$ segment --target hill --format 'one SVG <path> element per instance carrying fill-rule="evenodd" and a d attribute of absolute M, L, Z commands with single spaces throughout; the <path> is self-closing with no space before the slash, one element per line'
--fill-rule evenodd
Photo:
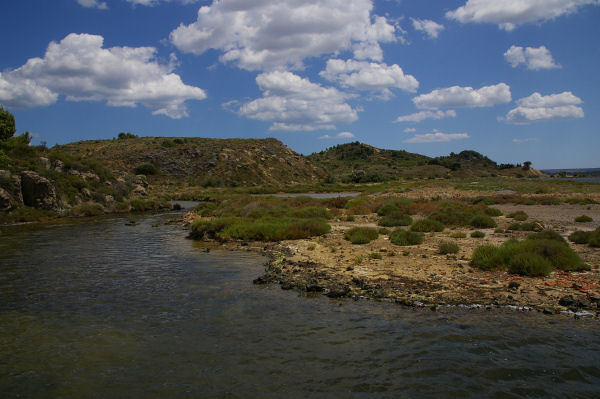
<path fill-rule="evenodd" d="M 538 171 L 516 165 L 500 165 L 479 153 L 471 150 L 462 151 L 458 154 L 452 153 L 450 155 L 433 158 L 400 150 L 387 150 L 378 148 L 358 142 L 353 142 L 335 146 L 323 151 L 309 155 L 307 159 L 328 172 L 328 179 L 337 181 L 358 183 L 386 181 L 400 178 L 471 177 L 500 175 L 505 176 L 522 176 L 539 175 Z"/>
<path fill-rule="evenodd" d="M 168 180 L 186 184 L 210 186 L 248 186 L 270 184 L 276 185 L 299 184 L 308 184 L 318 182 L 325 176 L 325 172 L 311 163 L 276 139 L 227 139 L 193 138 L 138 137 L 122 135 L 120 139 L 83 141 L 58 146 L 57 150 L 76 156 L 93 158 L 115 174 L 146 174 L 152 182 L 160 183 Z"/>

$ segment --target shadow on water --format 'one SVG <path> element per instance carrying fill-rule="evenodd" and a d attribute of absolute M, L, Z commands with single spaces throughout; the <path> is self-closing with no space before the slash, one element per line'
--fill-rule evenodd
<path fill-rule="evenodd" d="M 442 313 L 416 311 L 389 304 L 332 300 L 322 297 L 307 297 L 272 286 L 254 286 L 251 281 L 263 271 L 265 257 L 249 252 L 202 251 L 201 244 L 185 239 L 187 231 L 163 223 L 170 215 L 152 216 L 138 216 L 135 225 L 126 226 L 126 219 L 104 219 L 93 222 L 51 226 L 23 226 L 2 230 L 0 249 L 0 396 L 37 398 L 126 397 L 296 398 L 315 397 L 385 398 L 524 397 L 595 397 L 600 390 L 600 339 L 597 322 L 572 320 L 533 314 L 468 312 Z"/>

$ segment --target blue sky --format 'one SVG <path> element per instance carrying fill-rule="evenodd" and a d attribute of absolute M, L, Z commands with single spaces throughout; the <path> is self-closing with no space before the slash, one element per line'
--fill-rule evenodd
<path fill-rule="evenodd" d="M 0 19 L 1 48 L 0 67 L 0 104 L 15 114 L 18 132 L 33 132 L 36 144 L 44 140 L 50 145 L 80 140 L 111 138 L 123 130 L 147 136 L 278 138 L 297 152 L 308 154 L 341 143 L 358 140 L 381 148 L 396 149 L 436 156 L 473 148 L 500 163 L 531 161 L 536 168 L 600 167 L 600 89 L 600 6 L 599 0 L 112 0 L 21 0 L 5 2 Z"/>

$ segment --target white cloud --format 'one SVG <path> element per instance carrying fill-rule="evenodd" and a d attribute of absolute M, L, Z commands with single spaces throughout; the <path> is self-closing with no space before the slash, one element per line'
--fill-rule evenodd
<path fill-rule="evenodd" d="M 529 138 L 519 139 L 515 138 L 511 141 L 514 143 L 518 144 L 530 142 L 539 142 L 539 139 L 535 138 Z"/>
<path fill-rule="evenodd" d="M 462 107 L 487 107 L 510 102 L 512 98 L 510 88 L 506 83 L 499 83 L 498 85 L 486 86 L 476 90 L 471 87 L 463 87 L 457 86 L 441 89 L 437 89 L 429 93 L 418 96 L 413 99 L 414 104 L 421 109 L 455 108 Z"/>
<path fill-rule="evenodd" d="M 422 111 L 415 113 L 403 116 L 398 117 L 394 122 L 399 123 L 403 122 L 407 122 L 418 123 L 426 119 L 430 119 L 439 120 L 445 118 L 452 117 L 452 118 L 456 117 L 456 112 L 453 110 L 441 111 L 443 110 L 436 110 L 434 111 Z"/>
<path fill-rule="evenodd" d="M 446 17 L 464 23 L 474 22 L 477 23 L 491 23 L 496 24 L 501 28 L 508 31 L 515 29 L 517 25 L 531 22 L 551 20 L 560 16 L 577 12 L 578 9 L 586 5 L 596 5 L 600 4 L 600 0 L 468 0 L 466 4 L 452 11 L 446 12 Z"/>
<path fill-rule="evenodd" d="M 350 60 L 330 59 L 327 63 L 325 71 L 320 72 L 320 76 L 330 81 L 338 82 L 342 87 L 351 87 L 359 90 L 380 92 L 383 98 L 388 99 L 393 95 L 389 89 L 390 87 L 399 89 L 410 92 L 415 92 L 419 86 L 419 82 L 411 75 L 404 74 L 403 70 L 396 64 L 389 66 L 384 63 L 380 63 Z"/>
<path fill-rule="evenodd" d="M 538 48 L 528 47 L 525 48 L 512 45 L 504 54 L 504 58 L 510 63 L 512 67 L 516 67 L 522 64 L 531 70 L 550 69 L 560 68 L 560 65 L 556 64 L 549 50 L 544 45 Z"/>
<path fill-rule="evenodd" d="M 214 0 L 211 5 L 201 7 L 198 12 L 197 21 L 188 25 L 183 24 L 171 32 L 170 40 L 181 51 L 198 55 L 210 49 L 215 49 L 223 52 L 220 58 L 222 62 L 232 62 L 246 70 L 270 70 L 285 68 L 302 68 L 303 59 L 326 54 L 336 54 L 342 51 L 353 50 L 355 58 L 382 61 L 382 51 L 378 43 L 396 41 L 396 28 L 383 17 L 371 15 L 373 7 L 372 0 L 312 0 L 308 1 L 288 0 L 271 1 L 265 0 Z"/>
<path fill-rule="evenodd" d="M 518 107 L 509 111 L 506 117 L 506 122 L 512 124 L 527 124 L 544 121 L 566 119 L 576 119 L 584 117 L 584 112 L 582 108 L 578 106 L 582 103 L 582 100 L 569 92 L 544 96 L 536 92 L 529 96 L 517 101 Z"/>
<path fill-rule="evenodd" d="M 256 81 L 263 93 L 263 97 L 242 105 L 237 111 L 239 115 L 258 120 L 272 122 L 270 130 L 289 131 L 309 131 L 321 129 L 333 130 L 338 123 L 351 123 L 358 119 L 357 111 L 344 101 L 351 96 L 332 88 L 325 88 L 290 72 L 277 71 L 258 75 Z"/>
<path fill-rule="evenodd" d="M 415 128 L 406 128 L 405 130 L 404 128 L 404 133 L 414 133 L 418 130 Z"/>
<path fill-rule="evenodd" d="M 125 0 L 128 2 L 133 4 L 133 5 L 154 6 L 158 5 L 161 2 L 168 2 L 177 1 L 182 3 L 183 4 L 189 4 L 198 2 L 200 0 Z"/>
<path fill-rule="evenodd" d="M 443 25 L 439 24 L 434 21 L 426 19 L 419 19 L 411 18 L 412 23 L 414 29 L 425 33 L 428 37 L 433 38 L 437 38 L 440 32 L 446 28 Z"/>
<path fill-rule="evenodd" d="M 405 143 L 425 143 L 444 142 L 448 142 L 456 140 L 463 140 L 471 137 L 466 133 L 445 133 L 435 130 L 432 133 L 418 134 L 408 139 L 404 140 Z"/>
<path fill-rule="evenodd" d="M 84 7 L 89 8 L 94 8 L 101 9 L 105 10 L 108 9 L 107 3 L 102 1 L 96 0 L 77 0 L 78 4 L 79 4 Z"/>
<path fill-rule="evenodd" d="M 353 133 L 349 132 L 341 132 L 333 136 L 327 135 L 328 134 L 319 137 L 319 139 L 351 139 L 355 137 Z"/>
<path fill-rule="evenodd" d="M 70 34 L 58 43 L 54 42 L 50 43 L 43 58 L 31 58 L 22 67 L 0 74 L 0 102 L 7 106 L 18 108 L 49 105 L 55 102 L 59 95 L 64 95 L 68 101 L 106 101 L 109 106 L 121 106 L 134 107 L 141 104 L 153 110 L 153 114 L 163 114 L 172 118 L 187 117 L 186 100 L 200 100 L 207 97 L 202 89 L 184 84 L 179 75 L 172 73 L 174 60 L 168 65 L 159 64 L 155 59 L 156 49 L 151 47 L 121 47 L 103 48 L 103 37 L 89 34 Z"/>

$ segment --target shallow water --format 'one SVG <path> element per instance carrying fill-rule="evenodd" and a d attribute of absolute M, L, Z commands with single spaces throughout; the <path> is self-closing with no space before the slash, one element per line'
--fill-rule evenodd
<path fill-rule="evenodd" d="M 209 398 L 435 398 L 478 397 L 506 398 L 536 397 L 588 398 L 600 395 L 600 326 L 598 322 L 545 316 L 536 313 L 461 311 L 438 313 L 408 309 L 393 304 L 308 297 L 273 286 L 254 286 L 251 281 L 263 271 L 265 258 L 255 253 L 212 251 L 206 254 L 199 243 L 184 239 L 186 231 L 161 223 L 173 215 L 139 217 L 139 225 L 125 226 L 126 219 L 110 219 L 56 226 L 17 226 L 0 230 L 0 397 L 60 398 L 154 397 Z"/>

